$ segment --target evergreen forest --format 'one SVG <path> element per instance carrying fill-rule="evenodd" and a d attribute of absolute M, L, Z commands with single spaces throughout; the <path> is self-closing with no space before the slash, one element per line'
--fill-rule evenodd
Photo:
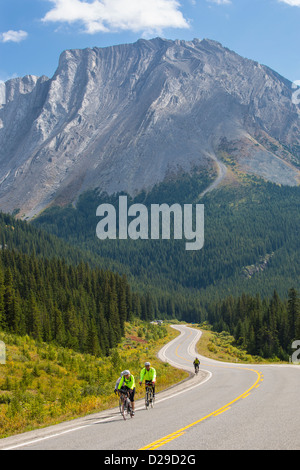
<path fill-rule="evenodd" d="M 99 240 L 96 236 L 96 210 L 99 204 L 106 202 L 117 206 L 119 194 L 109 195 L 95 190 L 82 194 L 75 206 L 50 207 L 32 222 L 21 221 L 7 214 L 0 214 L 0 324 L 3 329 L 93 354 L 107 355 L 123 335 L 125 322 L 135 317 L 149 321 L 155 318 L 174 319 L 197 323 L 208 321 L 216 331 L 228 331 L 250 354 L 287 359 L 291 351 L 291 343 L 299 334 L 299 278 L 300 189 L 280 186 L 249 177 L 232 185 L 222 187 L 202 197 L 203 177 L 197 173 L 173 181 L 168 181 L 155 186 L 150 193 L 141 193 L 134 198 L 128 196 L 129 204 L 140 202 L 150 208 L 151 204 L 200 203 L 205 205 L 205 244 L 202 250 L 187 253 L 184 240 Z M 203 176 L 207 185 L 208 175 Z"/>

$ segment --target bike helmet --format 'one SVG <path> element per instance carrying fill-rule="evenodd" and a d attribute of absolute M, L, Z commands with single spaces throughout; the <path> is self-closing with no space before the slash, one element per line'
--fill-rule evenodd
<path fill-rule="evenodd" d="M 145 362 L 145 367 L 148 366 L 150 366 L 150 362 Z"/>
<path fill-rule="evenodd" d="M 122 375 L 126 376 L 127 375 L 131 375 L 129 370 L 124 370 L 126 371 L 123 371 Z"/>

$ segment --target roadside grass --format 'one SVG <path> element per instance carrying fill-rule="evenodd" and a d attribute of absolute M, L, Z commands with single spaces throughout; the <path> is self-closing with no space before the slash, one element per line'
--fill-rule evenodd
<path fill-rule="evenodd" d="M 38 343 L 28 336 L 22 337 L 0 331 L 0 341 L 4 341 L 6 348 L 6 364 L 0 364 L 0 438 L 55 424 L 105 410 L 117 406 L 118 398 L 114 393 L 115 384 L 122 370 L 129 369 L 136 379 L 136 400 L 144 396 L 144 386 L 139 386 L 139 373 L 147 360 L 157 371 L 157 391 L 161 391 L 187 378 L 188 372 L 175 368 L 157 358 L 158 351 L 167 343 L 180 334 L 168 324 L 160 326 L 137 320 L 125 326 L 125 336 L 121 343 L 112 351 L 109 357 L 96 357 L 46 343 Z M 188 326 L 202 330 L 203 335 L 197 345 L 198 354 L 215 360 L 236 363 L 267 363 L 280 361 L 267 361 L 260 357 L 250 355 L 240 347 L 236 347 L 233 337 L 228 332 L 217 333 L 210 330 L 207 324 L 198 325 L 192 324 Z M 185 323 L 173 321 L 171 323 Z"/>
<path fill-rule="evenodd" d="M 157 391 L 163 390 L 187 377 L 187 372 L 175 369 L 169 365 L 158 360 L 157 353 L 162 346 L 177 336 L 178 332 L 166 325 L 160 326 L 138 321 L 126 325 L 126 335 L 120 345 L 112 351 L 109 357 L 99 358 L 86 354 L 81 354 L 72 350 L 45 343 L 38 343 L 28 336 L 22 337 L 0 332 L 0 341 L 4 341 L 6 348 L 6 364 L 0 364 L 0 438 L 55 424 L 114 407 L 118 405 L 118 398 L 114 393 L 115 383 L 122 370 L 129 369 L 136 378 L 136 399 L 144 397 L 144 386 L 139 386 L 139 373 L 147 360 L 157 369 Z"/>
<path fill-rule="evenodd" d="M 276 363 L 285 363 L 277 358 L 267 360 L 259 356 L 254 356 L 247 353 L 242 347 L 235 344 L 235 338 L 225 331 L 220 333 L 212 331 L 205 323 L 201 325 L 192 325 L 190 326 L 202 330 L 202 335 L 196 347 L 198 354 L 206 357 L 212 359 L 225 362 L 238 363 L 250 363 L 252 364 L 257 363 L 261 364 Z"/>

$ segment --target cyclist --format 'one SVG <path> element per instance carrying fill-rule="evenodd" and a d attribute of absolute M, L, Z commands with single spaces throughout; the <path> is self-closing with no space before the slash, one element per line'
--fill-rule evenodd
<path fill-rule="evenodd" d="M 197 368 L 199 372 L 200 360 L 196 357 L 193 363 L 195 370 L 195 374 L 197 370 Z"/>
<path fill-rule="evenodd" d="M 118 388 L 119 382 L 120 384 L 121 379 L 124 374 L 124 372 L 123 370 L 120 374 L 120 376 L 117 380 L 115 386 L 114 393 L 117 394 Z"/>
<path fill-rule="evenodd" d="M 150 362 L 146 362 L 145 365 L 145 367 L 141 370 L 140 375 L 140 380 L 139 385 L 140 383 L 140 386 L 145 378 L 145 385 L 152 385 L 153 389 L 153 398 L 155 398 L 155 392 L 156 376 L 156 372 L 155 368 L 151 367 L 151 366 Z"/>
<path fill-rule="evenodd" d="M 132 415 L 134 415 L 134 411 L 135 405 L 134 401 L 135 391 L 135 380 L 133 375 L 131 374 L 129 370 L 125 370 L 122 374 L 123 374 L 120 381 L 118 387 L 118 392 L 125 391 L 130 393 L 128 395 L 130 400 L 132 409 Z"/>

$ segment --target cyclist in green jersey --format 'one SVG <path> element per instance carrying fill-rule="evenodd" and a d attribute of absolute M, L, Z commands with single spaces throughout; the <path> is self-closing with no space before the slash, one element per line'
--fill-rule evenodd
<path fill-rule="evenodd" d="M 134 401 L 135 391 L 136 390 L 135 385 L 135 381 L 134 377 L 130 372 L 129 370 L 125 370 L 124 372 L 123 370 L 123 374 L 118 386 L 118 391 L 124 390 L 128 392 L 128 395 L 131 403 L 133 415 L 134 415 L 134 411 L 135 405 Z"/>
<path fill-rule="evenodd" d="M 145 365 L 145 367 L 141 370 L 140 375 L 140 380 L 139 384 L 141 385 L 143 381 L 144 380 L 145 380 L 145 384 L 151 384 L 153 388 L 153 396 L 155 399 L 155 394 L 156 376 L 156 372 L 155 368 L 151 367 L 151 366 L 150 362 L 146 362 Z"/>
<path fill-rule="evenodd" d="M 196 369 L 200 370 L 199 369 L 200 364 L 200 360 L 196 357 L 193 363 L 195 369 L 195 373 L 196 373 Z"/>

